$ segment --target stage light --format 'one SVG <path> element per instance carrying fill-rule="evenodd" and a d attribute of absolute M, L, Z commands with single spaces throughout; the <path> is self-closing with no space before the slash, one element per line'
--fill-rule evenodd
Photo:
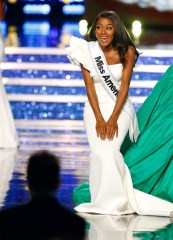
<path fill-rule="evenodd" d="M 80 4 L 71 4 L 69 5 L 64 5 L 62 8 L 62 12 L 66 15 L 82 15 L 85 11 L 85 6 Z"/>
<path fill-rule="evenodd" d="M 66 4 L 75 3 L 73 2 L 81 3 L 85 1 L 83 0 L 59 0 L 59 2 L 61 2 L 65 4 Z"/>
<path fill-rule="evenodd" d="M 40 35 L 48 35 L 50 30 L 50 23 L 47 21 L 42 22 L 42 21 L 40 22 L 36 21 L 38 22 L 34 22 L 26 21 L 23 25 L 23 33 L 26 35 L 30 35 L 34 34 L 35 36 L 35 34 Z"/>
<path fill-rule="evenodd" d="M 7 28 L 7 23 L 4 21 L 0 21 L 0 31 L 3 36 L 7 35 L 6 34 Z"/>
<path fill-rule="evenodd" d="M 139 37 L 141 34 L 141 26 L 142 26 L 140 21 L 135 20 L 132 24 L 132 30 L 133 34 L 135 37 Z"/>
<path fill-rule="evenodd" d="M 62 31 L 72 35 L 78 35 L 79 33 L 79 23 L 77 22 L 66 22 L 62 24 Z"/>
<path fill-rule="evenodd" d="M 141 28 L 141 22 L 137 20 L 135 20 L 132 24 L 133 27 L 136 28 L 134 27 Z"/>
<path fill-rule="evenodd" d="M 23 8 L 23 12 L 26 14 L 35 14 L 48 15 L 50 13 L 51 9 L 50 5 L 46 4 L 26 4 Z"/>
<path fill-rule="evenodd" d="M 8 3 L 13 4 L 17 3 L 17 0 L 8 0 Z"/>
<path fill-rule="evenodd" d="M 88 29 L 88 22 L 85 20 L 81 20 L 79 23 L 79 31 L 81 35 L 85 35 L 87 33 Z"/>

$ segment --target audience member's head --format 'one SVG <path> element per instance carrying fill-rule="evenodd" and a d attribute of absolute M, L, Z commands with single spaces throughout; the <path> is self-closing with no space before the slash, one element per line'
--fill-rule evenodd
<path fill-rule="evenodd" d="M 57 188 L 58 188 L 60 181 L 60 177 L 59 173 L 60 169 L 59 162 L 59 157 L 58 157 L 51 153 L 47 151 L 43 150 L 35 153 L 30 156 L 29 159 L 27 170 L 27 176 L 28 186 L 32 195 L 46 194 L 50 194 L 55 193 Z"/>

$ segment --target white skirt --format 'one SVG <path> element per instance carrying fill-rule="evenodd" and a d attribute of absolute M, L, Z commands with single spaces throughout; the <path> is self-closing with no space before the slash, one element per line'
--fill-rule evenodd
<path fill-rule="evenodd" d="M 0 74 L 0 148 L 15 148 L 19 145 L 18 140 L 18 138 L 16 130 L 13 116 L 9 102 L 5 91 L 3 83 L 2 84 L 1 71 Z M 0 49 L 1 47 L 0 55 L 1 53 L 0 59 L 2 59 L 2 58 L 3 50 L 2 52 L 3 46 L 3 42 L 0 34 Z"/>
<path fill-rule="evenodd" d="M 89 182 L 91 197 L 91 203 L 83 203 L 74 208 L 77 212 L 92 213 L 105 214 L 118 215 L 135 213 L 143 215 L 147 215 L 170 216 L 170 214 L 173 210 L 173 204 L 137 190 L 133 188 L 132 181 L 129 170 L 125 163 L 122 155 L 120 152 L 121 145 L 128 131 L 130 124 L 130 119 L 126 113 L 122 111 L 118 119 L 118 138 L 114 137 L 113 141 L 104 140 L 106 141 L 100 140 L 97 136 L 95 127 L 96 123 L 94 114 L 88 102 L 87 101 L 84 111 L 84 121 L 88 140 L 90 148 L 89 177 Z M 105 93 L 100 86 L 100 90 L 97 89 L 98 98 L 101 99 L 100 106 L 104 119 L 107 121 L 113 110 L 115 104 L 109 97 L 105 98 Z"/>

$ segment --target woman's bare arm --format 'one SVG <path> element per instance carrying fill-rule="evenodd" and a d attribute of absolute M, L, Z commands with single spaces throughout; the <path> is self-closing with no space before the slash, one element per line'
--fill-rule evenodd
<path fill-rule="evenodd" d="M 106 136 L 106 122 L 103 117 L 100 109 L 96 92 L 93 79 L 90 76 L 90 74 L 88 70 L 86 70 L 81 64 L 81 68 L 84 79 L 85 84 L 88 98 L 91 106 L 93 110 L 95 116 L 96 122 L 96 128 L 97 136 L 101 138 L 103 140 L 105 140 Z"/>
<path fill-rule="evenodd" d="M 110 140 L 112 140 L 116 134 L 116 138 L 118 135 L 118 126 L 117 122 L 119 115 L 126 100 L 128 94 L 129 88 L 130 83 L 134 65 L 135 57 L 135 51 L 134 47 L 130 46 L 129 47 L 128 52 L 125 57 L 126 57 L 127 62 L 123 71 L 121 83 L 121 87 L 120 88 L 115 106 L 111 116 L 110 117 L 107 123 L 107 138 Z"/>

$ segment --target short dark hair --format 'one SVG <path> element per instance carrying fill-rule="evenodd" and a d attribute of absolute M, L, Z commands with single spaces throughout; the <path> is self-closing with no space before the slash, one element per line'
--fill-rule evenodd
<path fill-rule="evenodd" d="M 56 190 L 59 184 L 60 180 L 60 173 L 59 175 L 60 168 L 59 164 L 60 160 L 59 157 L 56 156 L 48 151 L 44 150 L 42 150 L 31 155 L 29 158 L 27 169 L 27 178 L 29 189 L 33 192 L 51 192 Z"/>

